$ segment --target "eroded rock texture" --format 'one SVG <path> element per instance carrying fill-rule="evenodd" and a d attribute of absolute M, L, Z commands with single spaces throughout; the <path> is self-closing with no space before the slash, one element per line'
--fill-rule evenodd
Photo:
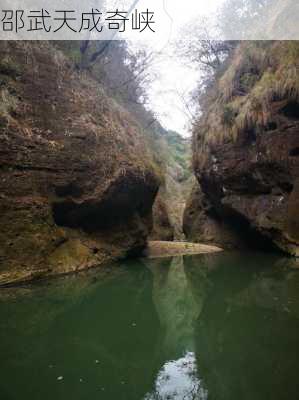
<path fill-rule="evenodd" d="M 129 114 L 109 99 L 99 85 L 85 74 L 75 72 L 65 57 L 48 43 L 9 43 L 1 42 L 0 84 L 1 88 L 0 149 L 1 174 L 0 183 L 0 283 L 4 284 L 43 276 L 63 273 L 95 266 L 143 247 L 151 225 L 151 209 L 159 184 L 153 169 L 151 159 L 147 154 L 139 126 Z"/>
<path fill-rule="evenodd" d="M 190 241 L 211 244 L 215 244 L 227 249 L 241 247 L 243 246 L 243 242 L 238 238 L 237 232 L 234 232 L 227 222 L 216 214 L 211 203 L 208 198 L 201 189 L 198 183 L 194 185 L 194 186 L 187 202 L 184 213 L 183 230 Z"/>
<path fill-rule="evenodd" d="M 155 240 L 172 241 L 174 238 L 174 227 L 170 218 L 169 212 L 165 198 L 165 191 L 162 186 L 159 191 L 153 206 L 153 228 L 150 235 L 150 240 Z"/>
<path fill-rule="evenodd" d="M 200 185 L 192 194 L 185 212 L 184 225 L 185 234 L 194 240 L 212 242 L 228 247 L 238 247 L 250 244 L 264 248 L 277 248 L 293 255 L 299 255 L 299 216 L 298 212 L 299 192 L 299 132 L 298 65 L 299 58 L 298 43 L 286 43 L 244 43 L 235 52 L 230 61 L 230 66 L 217 83 L 205 109 L 205 113 L 194 132 L 193 143 L 195 174 Z"/>

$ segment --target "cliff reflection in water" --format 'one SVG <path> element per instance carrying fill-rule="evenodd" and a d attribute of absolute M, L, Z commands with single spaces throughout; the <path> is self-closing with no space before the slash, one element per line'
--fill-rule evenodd
<path fill-rule="evenodd" d="M 168 267 L 157 262 L 149 267 L 153 273 L 153 297 L 163 331 L 163 343 L 162 350 L 164 359 L 168 360 L 157 375 L 154 392 L 145 399 L 213 399 L 218 400 L 257 399 L 296 399 L 299 387 L 296 376 L 299 365 L 298 355 L 299 341 L 299 278 L 298 261 L 262 254 L 224 254 L 218 255 L 197 256 L 172 259 Z"/>
<path fill-rule="evenodd" d="M 236 399 L 251 400 L 268 400 L 297 399 L 299 386 L 297 375 L 299 364 L 298 354 L 299 344 L 299 270 L 290 269 L 297 261 L 288 260 L 281 264 L 281 260 L 264 255 L 253 257 L 236 256 L 231 261 L 229 257 L 223 257 L 216 269 L 209 274 L 211 288 L 207 292 L 201 315 L 196 324 L 195 329 L 196 356 L 204 382 L 209 391 L 209 399 L 226 400 Z"/>
<path fill-rule="evenodd" d="M 164 399 L 195 399 L 202 400 L 207 399 L 207 392 L 202 386 L 195 357 L 194 325 L 200 314 L 202 306 L 204 293 L 204 287 L 195 292 L 199 295 L 196 296 L 188 279 L 185 270 L 184 261 L 183 257 L 176 257 L 169 261 L 148 261 L 147 265 L 153 273 L 153 301 L 158 313 L 162 335 L 161 348 L 160 352 L 162 360 L 166 360 L 163 365 L 158 374 L 154 386 L 154 390 L 146 395 L 145 400 Z M 203 279 L 199 284 L 201 286 L 204 281 Z"/>
<path fill-rule="evenodd" d="M 0 371 L 1 375 L 0 398 L 11 400 L 23 399 L 30 400 L 98 399 L 103 400 L 207 400 L 297 399 L 298 387 L 296 374 L 299 367 L 297 352 L 299 345 L 299 270 L 293 267 L 296 262 L 262 254 L 224 254 L 154 260 L 128 261 L 109 270 L 106 277 L 96 271 L 24 288 L 1 291 L 0 304 Z"/>

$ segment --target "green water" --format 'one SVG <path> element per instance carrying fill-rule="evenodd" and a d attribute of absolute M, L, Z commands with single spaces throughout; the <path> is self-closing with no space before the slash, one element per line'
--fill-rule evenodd
<path fill-rule="evenodd" d="M 0 400 L 142 400 L 178 399 L 185 400 L 205 399 L 226 400 L 295 400 L 299 398 L 299 274 L 294 261 L 261 254 L 224 254 L 144 261 L 130 261 L 111 267 L 111 271 L 94 271 L 84 274 L 57 279 L 20 288 L 2 289 L 0 295 Z"/>

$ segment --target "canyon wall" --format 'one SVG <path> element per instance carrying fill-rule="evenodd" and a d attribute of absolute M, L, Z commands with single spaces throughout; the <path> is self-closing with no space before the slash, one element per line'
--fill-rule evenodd
<path fill-rule="evenodd" d="M 221 245 L 225 248 L 248 246 L 259 247 L 263 249 L 279 249 L 292 255 L 299 256 L 299 79 L 298 75 L 299 53 L 299 42 L 243 42 L 233 52 L 226 61 L 224 71 L 217 75 L 215 84 L 206 91 L 201 117 L 194 128 L 193 137 L 193 165 L 197 182 L 186 207 L 184 218 L 184 231 L 188 239 Z"/>
<path fill-rule="evenodd" d="M 186 200 L 194 180 L 191 170 L 190 164 L 191 154 L 191 142 L 189 138 L 185 138 L 175 131 L 164 129 L 158 122 L 152 130 L 152 141 L 150 146 L 160 168 L 163 178 L 153 209 L 153 229 L 150 238 L 152 240 L 164 240 L 168 241 L 184 239 L 184 234 L 182 230 L 182 224 L 183 216 Z"/>
<path fill-rule="evenodd" d="M 0 83 L 1 96 L 0 121 L 0 284 L 6 284 L 93 267 L 138 251 L 144 246 L 152 224 L 152 206 L 159 187 L 159 181 L 151 156 L 148 152 L 140 127 L 134 118 L 127 111 L 106 95 L 100 84 L 92 79 L 88 73 L 76 71 L 73 64 L 62 53 L 47 42 L 1 42 Z"/>

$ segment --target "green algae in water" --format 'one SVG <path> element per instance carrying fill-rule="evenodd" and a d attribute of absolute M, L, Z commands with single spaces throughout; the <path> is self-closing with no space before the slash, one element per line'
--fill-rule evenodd
<path fill-rule="evenodd" d="M 198 399 L 233 400 L 297 399 L 299 387 L 297 373 L 299 366 L 299 270 L 290 267 L 291 261 L 264 254 L 224 254 L 180 257 L 170 259 L 129 261 L 112 268 L 111 273 L 104 276 L 96 271 L 19 288 L 2 289 L 0 295 L 0 400 L 83 399 L 123 400 Z"/>

